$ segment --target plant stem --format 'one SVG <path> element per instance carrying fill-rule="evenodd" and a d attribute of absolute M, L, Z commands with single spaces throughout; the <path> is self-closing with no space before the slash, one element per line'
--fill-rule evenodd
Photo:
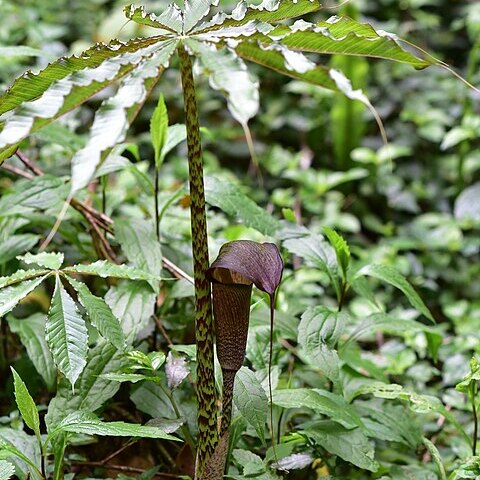
<path fill-rule="evenodd" d="M 474 428 L 473 436 L 472 449 L 472 456 L 476 456 L 477 447 L 478 431 L 478 417 L 476 405 L 476 401 L 477 385 L 476 381 L 472 381 L 470 385 L 470 397 L 472 408 Z"/>
<path fill-rule="evenodd" d="M 206 276 L 206 272 L 209 266 L 208 243 L 206 219 L 201 143 L 195 90 L 191 59 L 182 44 L 178 49 L 180 60 L 187 132 L 188 159 L 189 169 L 191 212 L 192 243 L 194 266 L 195 304 L 195 325 L 197 352 L 197 369 L 198 435 L 196 477 L 200 477 L 203 470 L 214 450 L 218 440 L 217 423 L 216 396 L 214 376 L 213 335 L 212 309 L 210 284 Z"/>
<path fill-rule="evenodd" d="M 154 190 L 155 200 L 155 219 L 156 235 L 158 240 L 160 241 L 160 229 L 159 206 L 158 202 L 159 188 L 159 169 L 156 165 L 155 168 Z"/>

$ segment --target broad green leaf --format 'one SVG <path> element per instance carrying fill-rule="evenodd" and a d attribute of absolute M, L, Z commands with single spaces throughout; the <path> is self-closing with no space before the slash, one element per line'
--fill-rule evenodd
<path fill-rule="evenodd" d="M 297 389 L 289 389 L 277 390 L 273 392 L 273 404 L 286 408 L 308 408 L 328 417 L 344 426 L 345 428 L 352 429 L 363 425 L 361 419 L 352 407 L 339 395 L 320 389 L 299 388 Z"/>
<path fill-rule="evenodd" d="M 183 33 L 188 33 L 192 28 L 196 26 L 199 21 L 203 18 L 209 13 L 212 6 L 217 6 L 220 0 L 184 0 L 183 28 Z"/>
<path fill-rule="evenodd" d="M 138 409 L 154 418 L 163 418 L 174 419 L 178 417 L 172 407 L 171 403 L 165 392 L 165 390 L 155 383 L 151 382 L 144 382 L 132 391 L 130 398 Z"/>
<path fill-rule="evenodd" d="M 237 216 L 242 223 L 249 227 L 253 228 L 266 235 L 273 236 L 280 226 L 279 222 L 275 218 L 260 207 L 252 200 L 241 191 L 239 187 L 229 182 L 212 177 L 205 178 L 205 193 L 207 203 L 219 208 L 229 215 Z"/>
<path fill-rule="evenodd" d="M 159 29 L 171 33 L 182 33 L 182 12 L 175 3 L 172 3 L 158 16 L 152 13 L 147 14 L 144 6 L 136 7 L 132 4 L 124 7 L 124 12 L 127 18 L 139 24 Z"/>
<path fill-rule="evenodd" d="M 71 277 L 67 277 L 68 282 L 74 287 L 78 295 L 78 299 L 84 308 L 92 324 L 106 340 L 110 341 L 115 347 L 121 350 L 125 348 L 125 338 L 119 320 L 113 314 L 110 308 L 103 299 L 92 294 L 85 284 L 76 280 Z"/>
<path fill-rule="evenodd" d="M 7 459 L 16 466 L 16 476 L 21 480 L 27 480 L 33 477 L 40 480 L 42 477 L 40 472 L 41 454 L 39 444 L 36 437 L 28 434 L 21 430 L 3 427 L 0 430 L 0 459 Z"/>
<path fill-rule="evenodd" d="M 156 295 L 146 283 L 142 282 L 125 282 L 110 289 L 105 296 L 105 300 L 112 310 L 113 314 L 121 320 L 121 325 L 128 343 L 130 343 L 137 339 L 138 334 L 146 329 L 150 323 L 153 327 L 151 318 L 154 312 L 154 307 Z"/>
<path fill-rule="evenodd" d="M 137 39 L 124 44 L 115 40 L 108 45 L 98 45 L 83 53 L 81 57 L 62 58 L 51 64 L 37 75 L 25 74 L 0 98 L 0 114 L 15 109 L 14 114 L 7 119 L 0 134 L 0 163 L 5 157 L 7 149 L 29 136 L 30 134 L 47 125 L 60 116 L 73 109 L 110 84 L 135 70 L 142 61 L 158 49 L 158 43 L 163 37 L 151 37 L 147 39 Z"/>
<path fill-rule="evenodd" d="M 115 145 L 124 141 L 130 123 L 147 98 L 150 88 L 149 81 L 155 81 L 168 65 L 170 57 L 174 52 L 178 42 L 175 39 L 158 44 L 154 54 L 139 62 L 134 71 L 125 77 L 116 94 L 105 101 L 96 113 L 95 117 L 86 146 L 75 154 L 72 160 L 71 194 L 87 186 L 94 176 L 96 170 L 109 152 Z"/>
<path fill-rule="evenodd" d="M 0 264 L 5 263 L 13 259 L 20 254 L 25 252 L 33 248 L 39 240 L 40 236 L 35 234 L 19 234 L 10 236 L 5 240 L 0 243 Z"/>
<path fill-rule="evenodd" d="M 46 340 L 58 369 L 63 373 L 73 386 L 80 375 L 86 364 L 86 360 L 88 347 L 88 335 L 87 328 L 84 321 L 80 315 L 74 301 L 61 284 L 60 277 L 56 275 L 55 289 L 52 298 L 51 304 L 46 323 Z"/>
<path fill-rule="evenodd" d="M 73 392 L 70 384 L 64 377 L 60 380 L 56 396 L 50 401 L 46 418 L 47 429 L 50 433 L 54 428 L 67 414 L 79 410 L 93 412 L 102 407 L 105 402 L 114 396 L 120 387 L 118 382 L 104 378 L 103 374 L 119 371 L 127 366 L 128 362 L 123 352 L 119 350 L 106 340 L 101 340 L 88 353 L 87 364 L 76 384 L 75 392 Z"/>
<path fill-rule="evenodd" d="M 34 210 L 47 210 L 55 207 L 61 203 L 66 197 L 68 193 L 68 187 L 61 178 L 54 177 L 50 175 L 43 175 L 45 176 L 36 177 L 31 180 L 22 180 L 15 183 L 15 189 L 13 193 L 3 195 L 0 201 L 0 210 L 3 216 L 17 215 L 24 213 L 28 213 Z"/>
<path fill-rule="evenodd" d="M 468 395 L 471 384 L 475 384 L 480 381 L 480 366 L 476 358 L 472 357 L 470 361 L 470 372 L 464 376 L 463 380 L 455 386 L 456 390 L 461 391 Z"/>
<path fill-rule="evenodd" d="M 19 45 L 13 46 L 0 46 L 0 57 L 8 58 L 15 57 L 43 57 L 50 58 L 51 56 L 45 51 L 27 46 Z"/>
<path fill-rule="evenodd" d="M 336 254 L 338 264 L 340 267 L 344 281 L 346 281 L 347 277 L 347 271 L 349 266 L 350 260 L 350 251 L 348 245 L 341 235 L 340 235 L 334 230 L 328 227 L 324 227 L 323 231 L 334 249 Z"/>
<path fill-rule="evenodd" d="M 254 40 L 246 40 L 239 43 L 234 47 L 237 54 L 242 58 L 246 60 L 251 61 L 290 77 L 332 90 L 339 91 L 338 87 L 329 74 L 329 69 L 323 66 L 316 66 L 301 53 L 292 51 L 278 44 L 264 45 Z"/>
<path fill-rule="evenodd" d="M 162 158 L 161 154 L 166 142 L 168 125 L 168 114 L 163 95 L 160 95 L 157 104 L 150 121 L 150 129 L 151 141 L 154 149 L 155 159 L 155 164 L 157 169 L 160 168 Z"/>
<path fill-rule="evenodd" d="M 37 277 L 46 275 L 50 271 L 44 270 L 31 269 L 29 270 L 18 270 L 13 274 L 9 276 L 0 277 L 0 289 L 21 282 L 25 280 L 29 280 Z"/>
<path fill-rule="evenodd" d="M 212 33 L 220 29 L 228 31 L 236 28 L 241 27 L 250 22 L 256 21 L 272 23 L 296 17 L 319 10 L 321 8 L 320 3 L 316 0 L 263 0 L 261 4 L 257 5 L 253 5 L 244 0 L 240 0 L 231 15 L 220 13 L 214 16 L 212 20 L 199 26 L 193 33 L 199 34 L 207 32 Z"/>
<path fill-rule="evenodd" d="M 140 437 L 141 438 L 159 438 L 176 441 L 180 439 L 167 434 L 160 428 L 122 422 L 104 422 L 92 413 L 79 411 L 71 413 L 58 424 L 53 432 L 48 436 L 52 437 L 62 431 L 73 433 L 82 433 L 88 435 L 113 436 Z"/>
<path fill-rule="evenodd" d="M 42 252 L 41 253 L 35 254 L 28 253 L 21 257 L 20 258 L 23 262 L 29 265 L 33 264 L 50 269 L 55 270 L 59 270 L 64 260 L 64 253 Z"/>
<path fill-rule="evenodd" d="M 345 313 L 333 311 L 325 307 L 318 306 L 316 307 L 311 307 L 304 312 L 301 317 L 301 321 L 298 327 L 298 344 L 302 346 L 310 356 L 315 357 L 315 350 L 321 342 L 330 346 L 335 347 L 344 330 L 347 317 Z"/>
<path fill-rule="evenodd" d="M 158 380 L 158 377 L 154 377 L 141 374 L 129 373 L 107 373 L 102 375 L 103 378 L 113 381 L 122 383 L 125 382 L 137 383 L 137 382 L 145 380 L 154 381 Z"/>
<path fill-rule="evenodd" d="M 422 300 L 407 280 L 395 269 L 389 266 L 380 264 L 370 264 L 362 268 L 356 275 L 356 277 L 364 275 L 373 277 L 384 282 L 388 283 L 397 288 L 404 293 L 411 305 L 435 324 L 435 321 L 431 313 Z"/>
<path fill-rule="evenodd" d="M 165 143 L 161 152 L 161 158 L 164 159 L 169 152 L 182 142 L 186 140 L 186 136 L 187 134 L 185 125 L 181 124 L 175 124 L 168 127 L 167 132 L 166 139 Z"/>
<path fill-rule="evenodd" d="M 46 279 L 48 275 L 45 275 L 38 278 L 23 281 L 20 283 L 11 285 L 0 289 L 0 317 L 11 311 L 18 303 L 38 286 Z"/>
<path fill-rule="evenodd" d="M 38 411 L 34 401 L 30 395 L 26 385 L 16 371 L 11 367 L 14 380 L 14 391 L 16 403 L 20 413 L 26 425 L 35 432 L 37 438 L 40 438 L 40 423 Z"/>
<path fill-rule="evenodd" d="M 210 85 L 213 89 L 217 90 L 226 95 L 229 110 L 234 118 L 243 125 L 247 124 L 248 120 L 257 113 L 259 106 L 258 82 L 253 79 L 242 59 L 238 57 L 234 51 L 228 48 L 224 48 L 217 50 L 215 46 L 192 40 L 190 40 L 185 43 L 196 55 L 205 72 L 208 76 Z"/>
<path fill-rule="evenodd" d="M 133 263 L 138 269 L 149 273 L 154 277 L 159 277 L 162 269 L 162 256 L 160 244 L 156 236 L 154 227 L 151 222 L 141 219 L 130 218 L 127 220 L 119 220 L 115 221 L 115 235 L 129 261 Z"/>
<path fill-rule="evenodd" d="M 53 390 L 56 383 L 56 371 L 52 356 L 45 339 L 45 314 L 37 313 L 29 317 L 21 319 L 18 319 L 12 316 L 7 317 L 10 330 L 18 335 L 22 343 L 26 349 L 28 355 L 38 373 L 42 376 L 49 390 Z"/>
<path fill-rule="evenodd" d="M 242 367 L 237 373 L 235 379 L 233 400 L 236 406 L 248 423 L 253 426 L 262 443 L 265 443 L 265 425 L 267 420 L 268 406 L 268 399 L 262 386 L 255 376 L 254 372 L 246 367 Z"/>
<path fill-rule="evenodd" d="M 313 427 L 301 432 L 306 435 L 312 440 L 324 448 L 329 452 L 338 456 L 344 460 L 360 468 L 375 472 L 378 468 L 378 464 L 374 459 L 374 448 L 373 446 L 359 428 L 352 430 L 348 430 L 340 425 L 330 421 L 318 422 Z"/>
<path fill-rule="evenodd" d="M 63 269 L 67 273 L 76 273 L 99 276 L 103 278 L 112 277 L 133 280 L 143 280 L 149 283 L 149 284 L 155 292 L 158 292 L 160 276 L 151 275 L 149 272 L 125 265 L 118 265 L 104 260 L 100 260 L 90 264 L 83 265 L 81 264 Z"/>
<path fill-rule="evenodd" d="M 265 465 L 262 459 L 257 455 L 252 452 L 244 450 L 239 449 L 235 449 L 232 453 L 233 456 L 238 465 L 242 467 L 244 476 L 249 476 L 253 478 L 258 478 L 266 469 Z"/>
<path fill-rule="evenodd" d="M 348 17 L 335 17 L 313 24 L 300 20 L 296 21 L 292 26 L 281 25 L 268 32 L 266 36 L 273 41 L 281 44 L 293 50 L 325 54 L 334 54 L 366 56 L 386 59 L 408 64 L 418 69 L 425 68 L 433 63 L 429 60 L 417 58 L 399 45 L 396 36 L 385 32 L 376 31 L 371 25 L 359 23 Z M 264 36 L 260 35 L 261 41 L 265 41 Z"/>
<path fill-rule="evenodd" d="M 4 460 L 0 460 L 0 480 L 9 480 L 15 473 L 15 468 L 13 464 L 9 462 Z"/>
<path fill-rule="evenodd" d="M 461 192 L 455 201 L 454 210 L 454 215 L 457 220 L 466 220 L 474 222 L 480 222 L 480 183 L 475 183 Z"/>

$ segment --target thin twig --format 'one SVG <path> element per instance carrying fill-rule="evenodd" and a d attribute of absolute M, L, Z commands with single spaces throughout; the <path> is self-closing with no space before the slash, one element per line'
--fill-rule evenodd
<path fill-rule="evenodd" d="M 20 150 L 16 150 L 16 155 L 25 166 L 33 173 L 38 176 L 40 176 L 44 175 L 44 172 L 32 161 L 22 152 Z"/>
<path fill-rule="evenodd" d="M 109 470 L 113 470 L 123 472 L 136 473 L 143 474 L 146 470 L 140 468 L 120 465 L 114 464 L 103 464 L 102 462 L 94 461 L 74 461 L 70 463 L 73 465 L 86 467 L 99 468 L 103 468 Z M 168 478 L 181 478 L 181 475 L 157 472 L 153 476 Z"/>
<path fill-rule="evenodd" d="M 123 445 L 99 462 L 100 463 L 104 465 L 106 464 L 115 457 L 136 443 L 137 443 L 137 440 L 133 441 L 131 441 Z"/>
<path fill-rule="evenodd" d="M 173 343 L 164 326 L 163 323 L 158 316 L 154 314 L 153 317 L 158 328 L 164 337 L 168 344 L 168 346 L 172 346 L 174 344 Z"/>
<path fill-rule="evenodd" d="M 19 168 L 9 164 L 3 163 L 1 166 L 1 168 L 23 178 L 27 178 L 27 179 L 31 180 L 35 177 L 28 172 L 27 172 Z"/>
<path fill-rule="evenodd" d="M 166 257 L 163 257 L 163 263 L 166 269 L 170 271 L 174 276 L 178 278 L 182 278 L 188 281 L 189 283 L 194 284 L 194 279 L 179 267 Z"/>

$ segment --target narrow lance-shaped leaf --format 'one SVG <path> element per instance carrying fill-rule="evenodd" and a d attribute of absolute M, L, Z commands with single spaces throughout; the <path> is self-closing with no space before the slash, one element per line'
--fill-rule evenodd
<path fill-rule="evenodd" d="M 220 0 L 184 0 L 183 32 L 184 33 L 188 33 L 191 29 L 197 25 L 197 23 L 209 13 L 212 6 L 217 6 Z"/>
<path fill-rule="evenodd" d="M 162 34 L 177 33 L 181 33 L 182 24 L 181 11 L 175 4 L 171 4 L 158 16 L 152 13 L 147 13 L 144 6 L 137 7 L 131 4 L 124 7 L 125 16 L 129 19 L 139 24 L 159 29 Z"/>
<path fill-rule="evenodd" d="M 154 150 L 156 167 L 159 168 L 161 164 L 161 154 L 167 138 L 168 118 L 167 110 L 163 96 L 164 95 L 160 95 L 158 102 L 150 121 L 150 128 L 151 140 Z"/>
<path fill-rule="evenodd" d="M 14 378 L 14 390 L 16 402 L 21 415 L 26 425 L 35 432 L 36 437 L 40 439 L 40 423 L 38 411 L 34 401 L 30 395 L 25 384 L 17 372 L 11 366 L 11 370 Z"/>
<path fill-rule="evenodd" d="M 74 301 L 66 291 L 62 285 L 58 274 L 57 273 L 55 287 L 46 324 L 46 339 L 52 353 L 55 362 L 61 372 L 65 375 L 72 385 L 74 385 L 85 366 L 88 347 L 88 335 L 87 328 L 84 321 L 80 315 Z"/>
<path fill-rule="evenodd" d="M 250 22 L 257 21 L 273 23 L 307 14 L 319 10 L 321 7 L 319 0 L 279 0 L 273 1 L 269 0 L 265 0 L 259 5 L 249 5 L 250 1 L 240 0 L 230 16 L 224 13 L 220 13 L 214 16 L 212 20 L 200 26 L 193 32 L 197 34 L 209 32 L 210 33 L 222 29 L 229 29 L 242 26 Z"/>
<path fill-rule="evenodd" d="M 0 317 L 11 311 L 18 303 L 38 286 L 39 286 L 48 275 L 45 275 L 40 277 L 23 281 L 20 283 L 8 286 L 0 290 Z"/>
<path fill-rule="evenodd" d="M 45 274 L 49 273 L 47 270 L 28 269 L 30 270 L 18 270 L 13 274 L 9 276 L 0 277 L 0 289 L 4 288 L 4 287 L 18 283 L 27 280 L 33 279 L 40 276 L 44 276 Z"/>
<path fill-rule="evenodd" d="M 123 349 L 125 346 L 125 338 L 119 320 L 113 314 L 110 308 L 103 299 L 92 294 L 85 284 L 67 276 L 68 281 L 78 293 L 78 299 L 84 308 L 92 324 L 99 332 L 102 336 L 110 342 L 118 349 Z"/>
<path fill-rule="evenodd" d="M 99 45 L 87 51 L 81 60 L 74 56 L 68 59 L 60 59 L 35 76 L 28 74 L 18 80 L 6 94 L 0 98 L 0 115 L 15 108 L 15 112 L 5 122 L 0 134 L 0 162 L 7 158 L 11 148 L 34 132 L 81 104 L 102 89 L 134 70 L 143 59 L 148 57 L 158 49 L 158 43 L 163 37 L 152 37 L 148 39 L 134 40 L 126 44 L 114 42 L 107 46 Z"/>
<path fill-rule="evenodd" d="M 106 153 L 118 143 L 124 140 L 131 119 L 129 115 L 129 109 L 138 109 L 144 102 L 149 92 L 146 83 L 149 79 L 157 78 L 168 64 L 169 60 L 177 45 L 177 41 L 173 40 L 157 45 L 156 53 L 144 60 L 123 82 L 115 96 L 104 102 L 96 114 L 91 130 L 89 139 L 85 147 L 74 155 L 72 162 L 72 175 L 71 194 L 85 187 L 92 179 L 97 168 L 105 158 L 102 153 Z"/>
<path fill-rule="evenodd" d="M 329 241 L 333 247 L 335 251 L 337 259 L 338 264 L 340 268 L 344 281 L 346 281 L 347 275 L 347 271 L 349 266 L 350 260 L 350 251 L 348 245 L 342 236 L 340 235 L 334 230 L 328 227 L 324 227 L 324 232 Z"/>

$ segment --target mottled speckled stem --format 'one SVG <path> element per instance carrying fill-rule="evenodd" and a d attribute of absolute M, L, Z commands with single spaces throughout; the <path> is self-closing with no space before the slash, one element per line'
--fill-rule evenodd
<path fill-rule="evenodd" d="M 178 49 L 181 67 L 181 74 L 184 98 L 186 122 L 190 187 L 192 242 L 194 265 L 195 295 L 195 309 L 197 357 L 197 391 L 198 413 L 198 435 L 196 477 L 199 478 L 208 460 L 213 453 L 218 442 L 216 396 L 214 374 L 213 330 L 210 284 L 206 277 L 206 271 L 209 266 L 208 245 L 201 143 L 195 90 L 191 59 L 182 44 Z"/>

